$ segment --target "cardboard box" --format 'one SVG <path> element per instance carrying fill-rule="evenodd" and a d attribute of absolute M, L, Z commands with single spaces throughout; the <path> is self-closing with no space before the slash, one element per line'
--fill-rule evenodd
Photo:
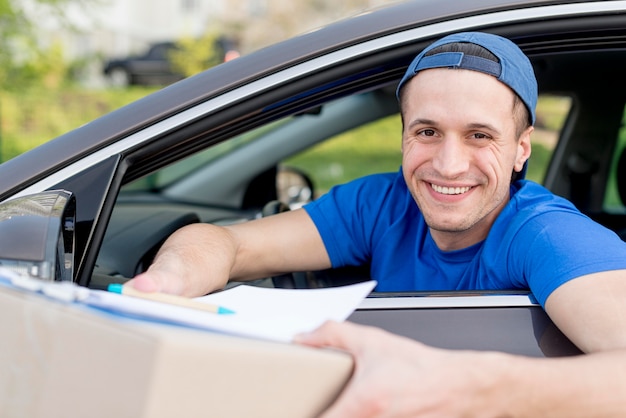
<path fill-rule="evenodd" d="M 123 318 L 73 304 L 63 304 L 36 294 L 30 294 L 0 286 L 0 416 L 7 417 L 155 418 L 160 417 L 314 417 L 326 408 L 337 396 L 351 375 L 353 365 L 351 357 L 344 353 L 229 336 L 180 327 Z"/>

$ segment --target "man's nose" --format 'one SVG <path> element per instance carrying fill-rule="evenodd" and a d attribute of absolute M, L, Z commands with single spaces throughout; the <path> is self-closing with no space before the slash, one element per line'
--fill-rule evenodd
<path fill-rule="evenodd" d="M 469 154 L 466 146 L 461 139 L 454 137 L 445 137 L 439 144 L 433 158 L 433 167 L 443 178 L 455 178 L 468 171 L 469 167 Z"/>

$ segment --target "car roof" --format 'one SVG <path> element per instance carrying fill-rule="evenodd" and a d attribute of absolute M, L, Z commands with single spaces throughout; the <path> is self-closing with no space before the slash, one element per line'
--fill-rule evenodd
<path fill-rule="evenodd" d="M 23 186 L 30 184 L 56 170 L 141 128 L 164 119 L 215 96 L 300 62 L 305 61 L 352 44 L 356 44 L 398 31 L 433 23 L 492 12 L 548 5 L 584 3 L 595 3 L 582 0 L 566 1 L 526 0 L 475 0 L 471 2 L 443 2 L 439 0 L 415 0 L 383 8 L 334 23 L 318 30 L 292 38 L 212 68 L 195 76 L 185 79 L 63 135 L 9 161 L 0 166 L 0 200 Z M 33 177 L 32 167 L 38 167 L 38 177 Z"/>

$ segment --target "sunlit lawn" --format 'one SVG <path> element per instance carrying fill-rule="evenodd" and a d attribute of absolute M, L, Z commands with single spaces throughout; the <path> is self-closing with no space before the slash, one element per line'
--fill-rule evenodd
<path fill-rule="evenodd" d="M 137 88 L 118 90 L 85 90 L 69 89 L 61 91 L 51 91 L 41 90 L 16 93 L 0 92 L 0 161 L 5 161 L 82 125 L 98 117 L 149 94 L 155 89 Z"/>

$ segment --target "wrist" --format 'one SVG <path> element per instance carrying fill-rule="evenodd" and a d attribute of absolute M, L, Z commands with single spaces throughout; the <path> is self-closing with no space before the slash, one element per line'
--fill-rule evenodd
<path fill-rule="evenodd" d="M 526 391 L 521 388 L 527 383 L 528 372 L 520 365 L 525 362 L 523 358 L 499 352 L 482 352 L 473 353 L 469 359 L 474 363 L 476 375 L 469 377 L 469 381 L 474 383 L 474 404 L 470 410 L 477 412 L 475 416 L 498 417 L 510 417 L 517 416 L 526 406 L 528 399 L 523 396 Z"/>

